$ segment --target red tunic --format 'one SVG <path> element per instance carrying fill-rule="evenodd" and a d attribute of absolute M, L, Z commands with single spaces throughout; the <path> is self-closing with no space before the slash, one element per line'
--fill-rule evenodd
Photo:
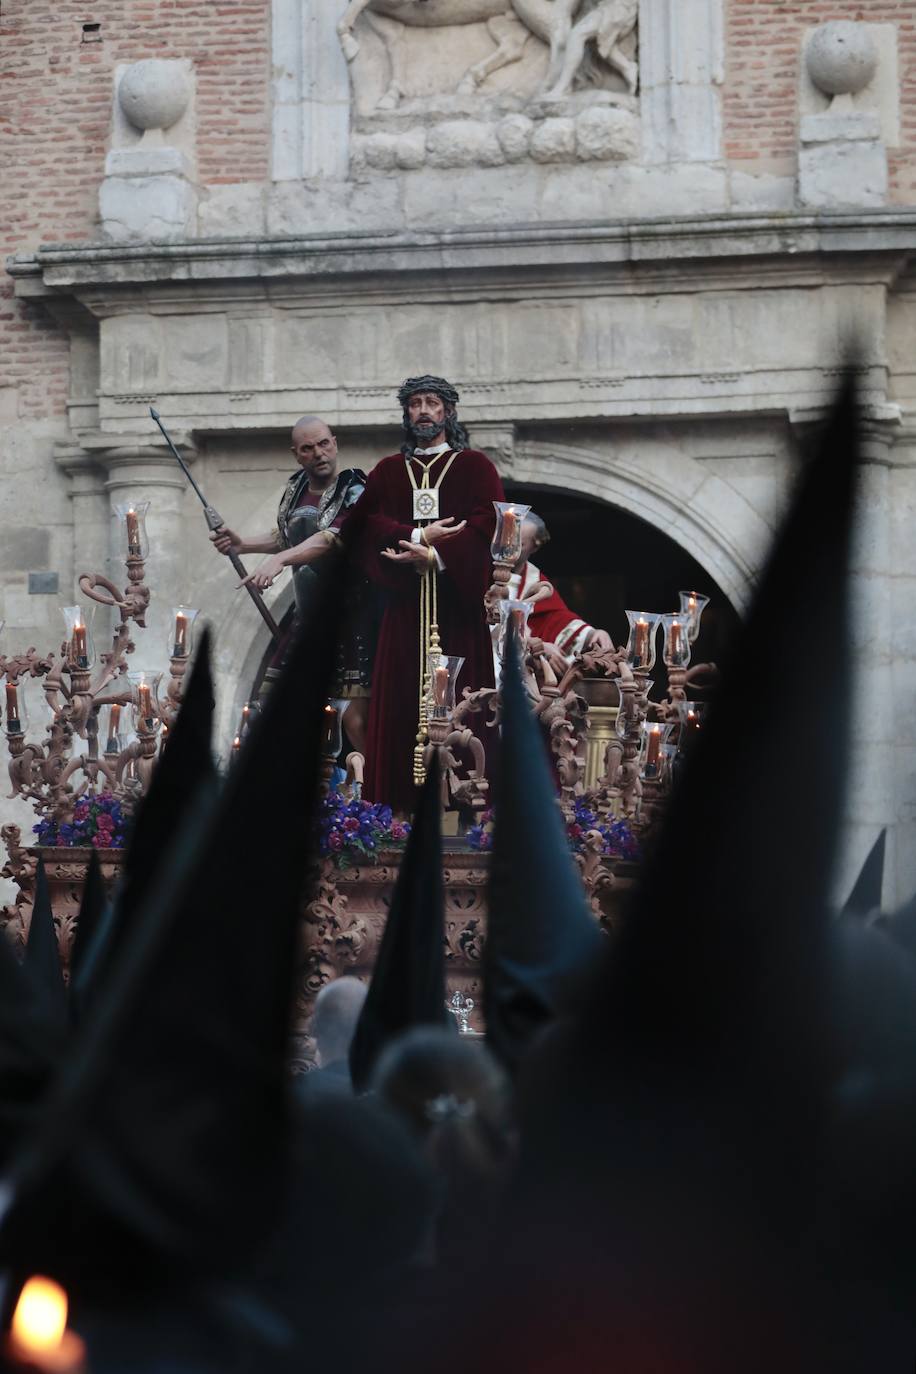
<path fill-rule="evenodd" d="M 375 657 L 368 729 L 365 793 L 370 800 L 390 804 L 394 810 L 408 814 L 414 805 L 413 762 L 419 702 L 419 579 L 413 565 L 396 565 L 381 557 L 382 551 L 412 537 L 412 489 L 401 453 L 383 458 L 370 474 L 366 490 L 341 527 L 342 538 L 354 547 L 367 576 L 386 590 L 388 600 Z M 467 448 L 459 453 L 439 487 L 439 515 L 469 522 L 461 533 L 436 546 L 445 567 L 438 575 L 438 620 L 442 652 L 466 658 L 456 687 L 459 698 L 463 688 L 494 685 L 491 641 L 482 600 L 491 582 L 490 546 L 495 527 L 494 501 L 504 500 L 501 481 L 491 461 L 481 452 Z M 448 456 L 430 470 L 433 485 Z"/>

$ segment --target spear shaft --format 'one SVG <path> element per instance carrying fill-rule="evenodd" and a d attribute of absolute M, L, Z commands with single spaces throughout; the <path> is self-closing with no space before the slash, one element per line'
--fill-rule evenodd
<path fill-rule="evenodd" d="M 226 523 L 213 506 L 208 503 L 198 484 L 185 463 L 167 431 L 158 412 L 151 405 L 149 414 L 158 426 L 171 452 L 201 503 L 203 507 L 208 527 L 211 532 L 223 528 Z M 246 581 L 245 588 L 275 640 L 279 641 L 280 631 L 259 590 Z M 244 565 L 235 550 L 230 550 L 228 557 L 233 568 L 241 580 L 246 579 L 248 575 Z"/>

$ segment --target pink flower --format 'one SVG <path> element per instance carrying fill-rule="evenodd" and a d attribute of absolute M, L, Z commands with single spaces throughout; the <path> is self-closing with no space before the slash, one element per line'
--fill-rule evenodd
<path fill-rule="evenodd" d="M 343 828 L 345 832 L 350 833 L 358 831 L 360 827 L 360 824 L 358 819 L 354 817 L 347 817 L 343 822 Z"/>
<path fill-rule="evenodd" d="M 114 831 L 114 822 L 111 816 L 103 813 L 98 816 L 96 821 L 98 830 L 103 831 L 109 834 Z"/>
<path fill-rule="evenodd" d="M 74 819 L 80 821 L 86 818 L 89 812 L 89 805 L 85 802 L 79 802 L 74 809 Z"/>
<path fill-rule="evenodd" d="M 328 837 L 328 844 L 330 849 L 336 852 L 340 850 L 343 846 L 343 837 L 339 831 L 333 830 Z"/>
<path fill-rule="evenodd" d="M 111 847 L 111 836 L 100 832 L 93 836 L 91 840 L 92 845 L 97 848 Z"/>
<path fill-rule="evenodd" d="M 402 822 L 394 820 L 391 825 L 391 835 L 393 839 L 398 840 L 404 839 L 406 834 L 406 827 Z"/>

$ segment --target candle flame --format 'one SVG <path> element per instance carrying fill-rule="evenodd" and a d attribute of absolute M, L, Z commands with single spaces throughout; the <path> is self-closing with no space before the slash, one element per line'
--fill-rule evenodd
<path fill-rule="evenodd" d="M 68 1303 L 66 1293 L 57 1283 L 48 1278 L 36 1276 L 28 1280 L 22 1289 L 12 1320 L 12 1335 L 18 1346 L 29 1352 L 45 1352 L 59 1349 L 66 1329 Z"/>

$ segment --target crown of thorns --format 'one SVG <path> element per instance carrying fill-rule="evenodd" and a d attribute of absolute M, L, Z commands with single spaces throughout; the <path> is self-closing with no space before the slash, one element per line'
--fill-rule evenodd
<path fill-rule="evenodd" d="M 402 409 L 406 407 L 411 396 L 419 392 L 431 392 L 439 396 L 446 405 L 456 406 L 459 400 L 459 393 L 443 378 L 430 375 L 425 375 L 406 379 L 398 391 L 398 400 Z"/>

